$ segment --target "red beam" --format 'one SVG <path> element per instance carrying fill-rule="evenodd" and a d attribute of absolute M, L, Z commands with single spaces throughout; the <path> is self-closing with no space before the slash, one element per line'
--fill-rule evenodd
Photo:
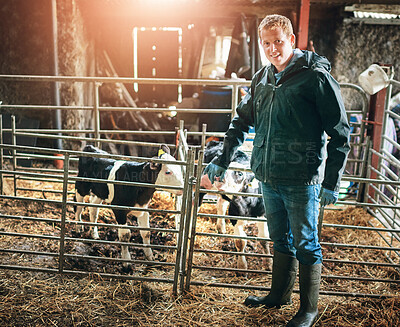
<path fill-rule="evenodd" d="M 300 7 L 299 21 L 297 35 L 297 46 L 299 49 L 306 50 L 308 45 L 308 32 L 309 24 L 310 4 L 310 0 L 301 0 Z"/>
<path fill-rule="evenodd" d="M 382 134 L 384 133 L 383 128 L 383 123 L 385 107 L 385 102 L 387 90 L 385 87 L 384 89 L 371 96 L 370 100 L 370 104 L 368 118 L 371 128 L 368 134 L 371 136 L 372 142 L 372 147 L 375 151 L 380 152 L 381 150 L 381 142 Z M 371 162 L 371 166 L 377 169 L 379 164 L 380 158 L 376 155 L 372 153 Z M 371 171 L 370 179 L 377 179 L 377 174 L 375 171 Z M 374 199 L 374 189 L 370 188 L 369 191 L 369 195 Z"/>

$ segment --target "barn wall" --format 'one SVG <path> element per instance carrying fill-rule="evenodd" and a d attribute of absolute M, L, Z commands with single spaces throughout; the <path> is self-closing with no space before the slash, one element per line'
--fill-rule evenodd
<path fill-rule="evenodd" d="M 51 0 L 37 0 L 33 1 L 19 0 L 0 1 L 0 59 L 0 74 L 25 75 L 54 75 L 53 45 Z M 90 76 L 94 74 L 93 46 L 85 33 L 85 26 L 75 0 L 57 1 L 58 30 L 59 70 L 60 75 Z M 53 83 L 41 83 L 0 81 L 0 100 L 5 104 L 27 104 L 48 105 L 55 104 Z M 88 105 L 92 103 L 91 97 L 88 97 L 91 86 L 80 83 L 68 85 L 64 84 L 61 88 L 61 105 Z M 86 128 L 91 122 L 88 113 L 82 112 L 63 112 L 62 122 L 63 128 Z M 27 111 L 20 110 L 15 114 L 40 120 L 40 128 L 54 128 L 54 119 L 49 119 L 49 112 L 35 111 L 31 110 Z M 39 145 L 46 144 L 46 140 L 37 140 Z"/>
<path fill-rule="evenodd" d="M 353 83 L 358 84 L 358 75 L 374 63 L 390 64 L 394 66 L 395 76 L 396 81 L 400 79 L 400 37 L 400 29 L 399 25 L 374 25 L 358 23 L 352 23 L 346 20 L 314 20 L 310 20 L 310 28 L 309 39 L 314 41 L 315 48 L 316 52 L 327 57 L 330 61 L 332 65 L 332 75 L 340 82 Z M 400 90 L 395 88 L 395 93 Z M 340 17 L 339 13 L 336 17 Z"/>
<path fill-rule="evenodd" d="M 353 83 L 358 85 L 358 76 L 373 63 L 389 64 L 393 65 L 395 74 L 393 79 L 400 80 L 400 58 L 398 54 L 400 53 L 400 29 L 399 25 L 374 25 L 358 23 L 352 23 L 347 20 L 344 20 L 339 10 L 335 16 L 328 19 L 310 19 L 309 40 L 313 40 L 316 52 L 328 58 L 332 66 L 332 74 L 340 83 Z M 362 98 L 356 91 L 342 90 L 343 97 L 347 108 L 360 108 L 362 103 Z M 399 88 L 393 87 L 394 94 L 400 91 Z"/>
<path fill-rule="evenodd" d="M 344 21 L 337 30 L 336 52 L 333 64 L 333 73 L 340 82 L 345 82 L 358 83 L 358 75 L 374 63 L 393 64 L 395 72 L 395 79 L 400 80 L 400 62 L 400 27 L 397 25 L 371 25 L 367 24 L 351 23 Z"/>
<path fill-rule="evenodd" d="M 0 1 L 0 74 L 31 75 L 51 75 L 53 70 L 52 63 L 52 49 L 51 20 L 49 19 L 51 12 L 49 6 L 45 6 L 48 0 L 31 1 L 29 7 L 26 1 L 22 0 Z M 0 99 L 5 104 L 50 104 L 52 100 L 52 86 L 48 83 L 41 83 L 35 84 L 23 82 L 9 82 L 0 81 Z M 34 116 L 33 112 L 30 116 Z"/>

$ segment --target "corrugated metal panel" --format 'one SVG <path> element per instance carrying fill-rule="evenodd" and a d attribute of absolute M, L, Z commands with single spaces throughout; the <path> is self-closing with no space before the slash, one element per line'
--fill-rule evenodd
<path fill-rule="evenodd" d="M 365 18 L 384 19 L 395 19 L 400 17 L 399 15 L 394 14 L 380 13 L 370 12 L 354 11 L 354 17 L 359 18 Z"/>

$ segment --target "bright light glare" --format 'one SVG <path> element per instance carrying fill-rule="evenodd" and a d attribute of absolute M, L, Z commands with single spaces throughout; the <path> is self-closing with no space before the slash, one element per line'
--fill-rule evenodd
<path fill-rule="evenodd" d="M 150 31 L 155 32 L 160 31 L 160 32 L 164 31 L 169 32 L 167 31 L 178 32 L 178 44 L 179 42 L 178 51 L 178 74 L 181 78 L 183 69 L 183 58 L 182 44 L 183 32 L 182 28 L 178 27 L 152 27 L 134 27 L 132 32 L 133 42 L 133 56 L 134 74 L 134 78 L 138 78 L 138 71 L 140 63 L 138 61 L 138 46 L 139 48 L 138 39 L 138 34 L 141 32 Z M 180 83 L 178 86 L 178 103 L 182 102 L 182 86 Z M 151 74 L 153 78 L 157 77 L 157 72 L 154 66 L 151 71 Z M 138 83 L 134 83 L 134 91 L 137 92 L 139 91 L 139 87 Z M 155 53 L 151 58 L 155 65 L 157 61 L 157 57 Z M 151 48 L 153 51 L 157 51 L 157 47 L 154 43 Z"/>
<path fill-rule="evenodd" d="M 171 117 L 175 117 L 177 115 L 176 106 L 169 106 L 169 110 L 171 110 L 170 115 Z"/>
<path fill-rule="evenodd" d="M 138 28 L 136 27 L 134 27 L 133 32 L 133 56 L 134 74 L 134 78 L 138 78 L 138 59 L 137 61 L 138 53 L 138 43 L 137 45 Z M 134 90 L 137 94 L 138 90 L 138 83 L 134 83 Z"/>

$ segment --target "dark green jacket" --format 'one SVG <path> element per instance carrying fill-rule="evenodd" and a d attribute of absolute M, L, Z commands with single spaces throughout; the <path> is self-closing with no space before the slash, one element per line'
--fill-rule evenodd
<path fill-rule="evenodd" d="M 337 191 L 344 168 L 349 150 L 349 127 L 339 85 L 330 74 L 330 64 L 327 59 L 309 51 L 302 51 L 295 49 L 293 58 L 284 71 L 280 79 L 276 83 L 273 66 L 266 66 L 254 75 L 250 91 L 237 107 L 237 114 L 232 121 L 225 136 L 223 154 L 212 162 L 223 167 L 227 168 L 235 151 L 243 142 L 251 126 L 255 127 L 256 134 L 253 144 L 254 146 L 251 159 L 251 169 L 260 181 L 269 182 L 286 185 L 309 185 L 321 183 L 325 188 Z M 326 133 L 330 138 L 326 150 Z M 326 152 L 328 156 L 325 164 Z"/>

